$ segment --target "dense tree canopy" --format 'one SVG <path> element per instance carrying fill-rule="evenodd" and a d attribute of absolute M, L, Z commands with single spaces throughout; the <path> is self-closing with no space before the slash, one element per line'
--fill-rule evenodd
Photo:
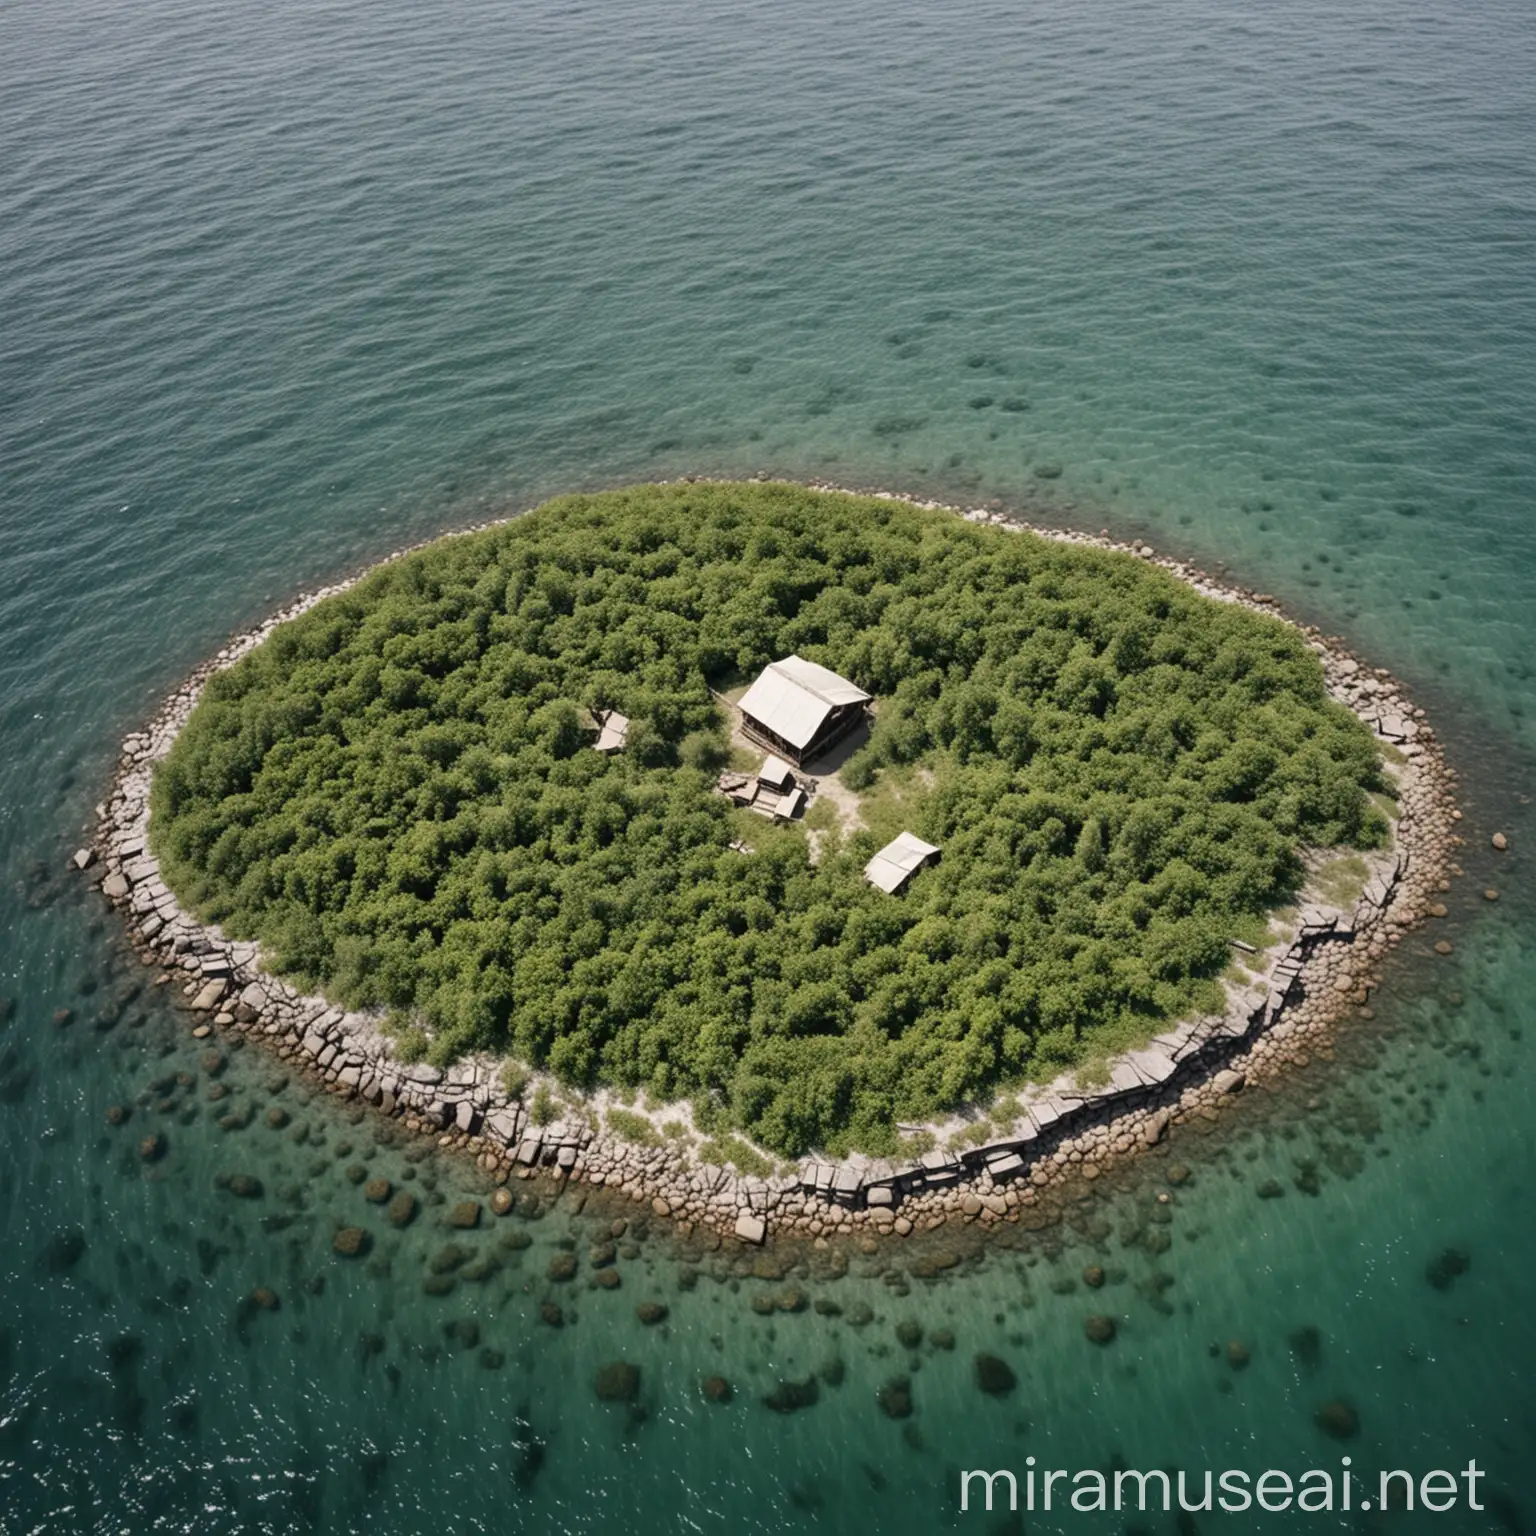
<path fill-rule="evenodd" d="M 1232 937 L 1262 931 L 1264 914 L 1294 888 L 1302 845 L 1373 844 L 1384 828 L 1369 799 L 1379 765 L 1369 732 L 1325 694 L 1320 663 L 1292 626 L 1202 596 L 1150 564 L 891 503 L 776 485 L 679 485 L 564 498 L 498 529 L 441 540 L 322 602 L 213 680 L 154 781 L 152 841 L 173 888 L 230 934 L 260 939 L 267 963 L 351 1006 L 386 1006 L 440 1060 L 474 1047 L 508 1052 L 576 1084 L 623 1083 L 678 1097 L 788 1153 L 816 1145 L 890 1147 L 895 1125 L 1128 1043 L 1212 997 Z M 748 856 L 731 850 L 740 814 L 713 792 L 707 739 L 723 727 L 711 692 L 792 651 L 826 664 L 877 696 L 877 726 L 843 776 L 857 790 L 926 767 L 910 830 L 943 847 L 942 861 L 893 898 L 862 882 L 874 836 L 829 837 L 816 864 L 804 835 L 762 836 Z M 613 706 L 634 719 L 628 751 L 609 758 L 591 750 L 586 710 Z"/>

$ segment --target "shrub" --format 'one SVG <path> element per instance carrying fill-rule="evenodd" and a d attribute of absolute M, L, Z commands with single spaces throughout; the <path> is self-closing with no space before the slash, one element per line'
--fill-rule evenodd
<path fill-rule="evenodd" d="M 774 1163 L 740 1138 L 727 1135 L 705 1141 L 698 1149 L 698 1157 L 703 1162 L 724 1166 L 733 1166 L 744 1176 L 770 1177 L 775 1171 Z"/>
<path fill-rule="evenodd" d="M 678 757 L 683 765 L 705 772 L 715 772 L 724 766 L 729 758 L 729 750 L 720 735 L 715 731 L 702 730 L 689 733 L 679 744 Z"/>
<path fill-rule="evenodd" d="M 558 1113 L 558 1105 L 552 1092 L 547 1084 L 540 1084 L 536 1090 L 528 1113 L 533 1124 L 540 1127 L 546 1126 L 553 1122 Z"/>
<path fill-rule="evenodd" d="M 638 1113 L 620 1108 L 610 1108 L 605 1115 L 605 1124 L 610 1133 L 622 1141 L 644 1146 L 657 1146 L 661 1144 L 661 1137 L 656 1128 L 649 1119 Z"/>

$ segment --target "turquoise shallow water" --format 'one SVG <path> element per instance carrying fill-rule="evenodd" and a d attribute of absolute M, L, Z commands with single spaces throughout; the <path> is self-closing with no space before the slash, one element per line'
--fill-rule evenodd
<path fill-rule="evenodd" d="M 15 6 L 0 17 L 0 994 L 17 1004 L 0 1030 L 0 1531 L 50 1531 L 797 1530 L 1019 1529 L 956 1507 L 960 1466 L 1314 1466 L 1487 1467 L 1484 1514 L 1314 1516 L 1332 1528 L 1525 1531 L 1536 1518 L 1531 1276 L 1532 788 L 1536 323 L 1535 22 L 1519 4 L 1242 8 L 1212 3 L 713 8 L 660 5 L 172 4 Z M 1130 531 L 1227 568 L 1397 668 L 1434 710 L 1466 779 L 1469 878 L 1451 896 L 1456 956 L 1402 964 L 1371 1027 L 1213 1140 L 1181 1138 L 1169 1153 L 1194 1168 L 1165 1229 L 1150 1220 L 1166 1160 L 1085 1208 L 1076 1227 L 899 1289 L 901 1257 L 779 1280 L 677 1284 L 684 1257 L 652 1231 L 612 1294 L 587 1288 L 596 1213 L 510 1220 L 532 1246 L 495 1252 L 501 1268 L 438 1299 L 421 1292 L 442 1207 L 352 1266 L 330 1256 L 331 1224 L 364 1208 L 347 1167 L 402 1176 L 403 1154 L 290 1085 L 277 1100 L 324 1145 L 267 1128 L 271 1066 L 237 1055 L 214 1106 L 198 1048 L 116 953 L 113 925 L 60 872 L 109 776 L 116 742 L 192 664 L 285 596 L 414 538 L 566 488 L 678 473 L 765 470 L 1023 506 L 1045 518 Z M 864 1330 L 813 1312 L 759 1317 L 750 1296 L 787 1285 L 877 1313 Z M 616 1357 L 641 1365 L 643 1418 L 593 1401 L 591 1375 Z M 839 1358 L 845 1374 L 800 1414 L 774 1416 L 758 1398 Z M 994 1402 L 971 1382 L 977 1350 L 1009 1358 L 1020 1386 Z M 1317 1433 L 1313 1408 L 1343 1394 L 1361 1415 L 1347 1447 Z M 1034 1514 L 1026 1530 L 1131 1529 L 1133 1518 Z M 893 1374 L 911 1374 L 914 1417 L 885 1419 L 874 1394 Z M 903 1318 L 956 1333 L 954 1352 L 896 1344 Z M 1445 1291 L 1426 1284 L 1425 1266 L 1450 1244 L 1472 1261 Z M 1122 1320 L 1114 1346 L 1091 1349 L 1081 1319 L 1101 1308 Z M 738 1388 L 732 1407 L 705 1406 L 695 1382 L 717 1370 Z M 573 1287 L 543 1279 L 561 1240 L 583 1258 Z M 414 1187 L 452 1198 L 465 1175 L 425 1163 Z M 1064 1289 L 1092 1256 L 1112 1271 L 1104 1293 Z M 133 1147 L 161 1127 L 171 1150 L 146 1176 Z M 662 1329 L 641 1330 L 632 1307 L 653 1295 L 672 1307 Z M 535 1317 L 554 1292 L 577 1318 L 557 1333 Z M 1241 1373 L 1207 1351 L 1236 1336 L 1253 1354 Z M 238 1201 L 216 1180 L 255 1172 L 265 1195 Z M 280 1292 L 280 1312 L 241 1312 L 254 1284 Z M 144 1095 L 129 1127 L 108 1132 L 105 1108 Z M 1305 1326 L 1321 1336 L 1315 1367 L 1287 1341 Z M 192 1075 L 163 1114 L 152 1080 Z M 247 1130 L 217 1127 L 231 1103 L 258 1111 Z M 1195 1530 L 1250 1520 L 1195 1514 Z"/>

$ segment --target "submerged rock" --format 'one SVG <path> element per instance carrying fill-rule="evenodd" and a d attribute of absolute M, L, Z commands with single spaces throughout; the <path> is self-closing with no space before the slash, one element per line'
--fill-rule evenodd
<path fill-rule="evenodd" d="M 559 1304 L 551 1301 L 546 1301 L 540 1304 L 540 1318 L 547 1325 L 558 1328 L 563 1326 L 565 1321 L 563 1311 Z"/>
<path fill-rule="evenodd" d="M 389 1201 L 393 1192 L 393 1187 L 389 1180 L 384 1178 L 375 1178 L 365 1183 L 363 1191 L 364 1196 L 370 1203 L 381 1204 Z"/>
<path fill-rule="evenodd" d="M 480 1341 L 480 1325 L 472 1318 L 462 1318 L 445 1325 L 445 1333 L 451 1344 L 458 1348 L 467 1350 L 477 1348 Z"/>
<path fill-rule="evenodd" d="M 896 1338 L 904 1349 L 915 1350 L 920 1346 L 924 1335 L 922 1325 L 913 1319 L 905 1319 L 896 1325 Z"/>
<path fill-rule="evenodd" d="M 898 1420 L 908 1418 L 913 1410 L 910 1379 L 905 1376 L 898 1376 L 885 1383 L 877 1392 L 877 1402 L 881 1410 L 887 1417 Z"/>
<path fill-rule="evenodd" d="M 732 1400 L 733 1390 L 730 1384 L 725 1378 L 718 1376 L 710 1376 L 703 1379 L 701 1389 L 706 1400 L 715 1404 L 726 1404 Z"/>
<path fill-rule="evenodd" d="M 251 1293 L 250 1300 L 257 1309 L 268 1311 L 277 1311 L 280 1306 L 280 1300 L 276 1292 L 267 1287 L 258 1286 Z"/>
<path fill-rule="evenodd" d="M 1333 1438 L 1342 1440 L 1352 1438 L 1359 1431 L 1359 1417 L 1352 1405 L 1342 1400 L 1333 1400 L 1322 1405 L 1316 1410 L 1314 1421 L 1319 1429 Z"/>
<path fill-rule="evenodd" d="M 1251 1354 L 1247 1347 L 1241 1340 L 1234 1339 L 1227 1342 L 1225 1353 L 1229 1366 L 1234 1370 L 1241 1370 L 1246 1368 L 1251 1360 Z"/>
<path fill-rule="evenodd" d="M 1011 1366 L 1005 1361 L 993 1355 L 984 1353 L 976 1356 L 974 1364 L 976 1384 L 979 1390 L 986 1395 L 999 1396 L 1012 1392 L 1017 1385 L 1017 1377 Z"/>
<path fill-rule="evenodd" d="M 638 1398 L 640 1383 L 640 1368 L 626 1362 L 614 1362 L 600 1368 L 596 1375 L 594 1386 L 596 1396 L 601 1402 L 630 1403 Z"/>
<path fill-rule="evenodd" d="M 1322 1338 L 1319 1330 L 1315 1326 L 1307 1325 L 1296 1330 L 1289 1335 L 1288 1342 L 1292 1353 L 1301 1367 L 1309 1372 L 1314 1372 L 1320 1367 L 1322 1350 Z"/>
<path fill-rule="evenodd" d="M 259 1178 L 253 1175 L 242 1173 L 237 1173 L 229 1176 L 225 1186 L 230 1193 L 240 1198 L 248 1199 L 261 1197 L 265 1190 Z"/>
<path fill-rule="evenodd" d="M 134 1369 L 142 1356 L 144 1347 L 142 1339 L 134 1335 L 122 1335 L 107 1343 L 107 1353 L 109 1369 L 113 1375 L 122 1375 Z"/>
<path fill-rule="evenodd" d="M 462 1266 L 474 1255 L 472 1250 L 456 1243 L 451 1243 L 446 1245 L 435 1254 L 429 1262 L 429 1271 L 434 1274 L 450 1274 Z"/>
<path fill-rule="evenodd" d="M 958 1266 L 961 1261 L 961 1253 L 949 1248 L 939 1248 L 919 1256 L 910 1264 L 910 1271 L 914 1278 L 923 1279 L 933 1279 Z"/>
<path fill-rule="evenodd" d="M 448 1220 L 450 1225 L 458 1229 L 469 1230 L 479 1226 L 481 1207 L 478 1201 L 468 1200 L 456 1203 L 449 1212 Z"/>
<path fill-rule="evenodd" d="M 1106 1277 L 1103 1268 L 1098 1265 L 1090 1265 L 1084 1269 L 1082 1278 L 1085 1284 L 1091 1288 L 1100 1288 L 1104 1285 Z"/>
<path fill-rule="evenodd" d="M 1453 1247 L 1446 1247 L 1426 1267 L 1425 1278 L 1432 1287 L 1441 1291 L 1448 1290 L 1455 1280 L 1470 1268 L 1470 1256 L 1463 1250 Z"/>
<path fill-rule="evenodd" d="M 776 1412 L 789 1413 L 814 1405 L 819 1399 L 819 1387 L 815 1376 L 810 1376 L 804 1382 L 782 1381 L 763 1399 L 765 1406 Z"/>
<path fill-rule="evenodd" d="M 653 1326 L 665 1321 L 669 1314 L 669 1310 L 665 1304 L 653 1301 L 639 1303 L 636 1309 L 637 1318 L 643 1325 Z"/>
<path fill-rule="evenodd" d="M 460 1277 L 467 1282 L 478 1284 L 485 1282 L 501 1271 L 501 1261 L 493 1254 L 482 1254 L 465 1267 Z"/>
<path fill-rule="evenodd" d="M 391 1200 L 386 1211 L 386 1218 L 395 1228 L 403 1228 L 409 1225 L 414 1218 L 417 1210 L 417 1202 L 415 1197 L 410 1191 L 400 1190 Z"/>
<path fill-rule="evenodd" d="M 73 1227 L 59 1232 L 46 1243 L 40 1254 L 40 1266 L 49 1273 L 57 1274 L 73 1267 L 83 1255 L 88 1244 L 83 1228 Z"/>
<path fill-rule="evenodd" d="M 342 1256 L 353 1257 L 360 1256 L 366 1252 L 370 1243 L 369 1235 L 364 1229 L 354 1226 L 345 1226 L 338 1230 L 333 1239 L 333 1250 Z"/>
<path fill-rule="evenodd" d="M 1116 1338 L 1117 1328 L 1114 1319 L 1106 1315 L 1094 1314 L 1086 1318 L 1084 1327 L 1086 1337 L 1092 1342 L 1099 1344 L 1107 1344 Z"/>
<path fill-rule="evenodd" d="M 531 1487 L 544 1462 L 547 1444 L 535 1431 L 528 1417 L 529 1407 L 525 1404 L 519 1407 L 514 1423 L 514 1432 L 511 1444 L 514 1452 L 513 1477 L 515 1485 L 525 1490 Z M 501 1351 L 487 1350 L 481 1354 L 481 1365 L 489 1368 L 499 1368 L 501 1363 Z M 496 1356 L 494 1366 L 487 1356 Z"/>
<path fill-rule="evenodd" d="M 164 1156 L 167 1149 L 166 1139 L 162 1133 L 154 1132 L 143 1137 L 139 1145 L 139 1154 L 141 1159 L 146 1162 L 154 1162 L 159 1160 Z"/>
<path fill-rule="evenodd" d="M 577 1259 L 573 1253 L 561 1251 L 555 1254 L 549 1261 L 547 1268 L 548 1279 L 555 1282 L 564 1282 L 573 1279 L 577 1271 Z"/>

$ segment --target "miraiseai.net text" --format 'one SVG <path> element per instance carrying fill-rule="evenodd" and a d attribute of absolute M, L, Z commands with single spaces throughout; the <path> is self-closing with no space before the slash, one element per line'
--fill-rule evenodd
<path fill-rule="evenodd" d="M 1234 1514 L 1251 1510 L 1320 1512 L 1383 1509 L 1420 1509 L 1439 1513 L 1460 1507 L 1481 1512 L 1477 1484 L 1485 1474 L 1471 1460 L 1460 1473 L 1437 1469 L 1417 1475 L 1401 1469 L 1380 1472 L 1374 1483 L 1351 1472 L 1351 1457 L 1342 1457 L 1338 1471 L 1312 1469 L 1296 1474 L 1273 1468 L 1257 1473 L 1234 1469 L 1198 1473 L 1124 1470 L 1111 1472 L 1037 1468 L 1031 1455 L 1022 1476 L 1008 1470 L 969 1470 L 960 1472 L 960 1510 L 980 1509 L 1069 1510 L 1086 1513 L 1123 1509 L 1200 1512 L 1218 1508 Z"/>

